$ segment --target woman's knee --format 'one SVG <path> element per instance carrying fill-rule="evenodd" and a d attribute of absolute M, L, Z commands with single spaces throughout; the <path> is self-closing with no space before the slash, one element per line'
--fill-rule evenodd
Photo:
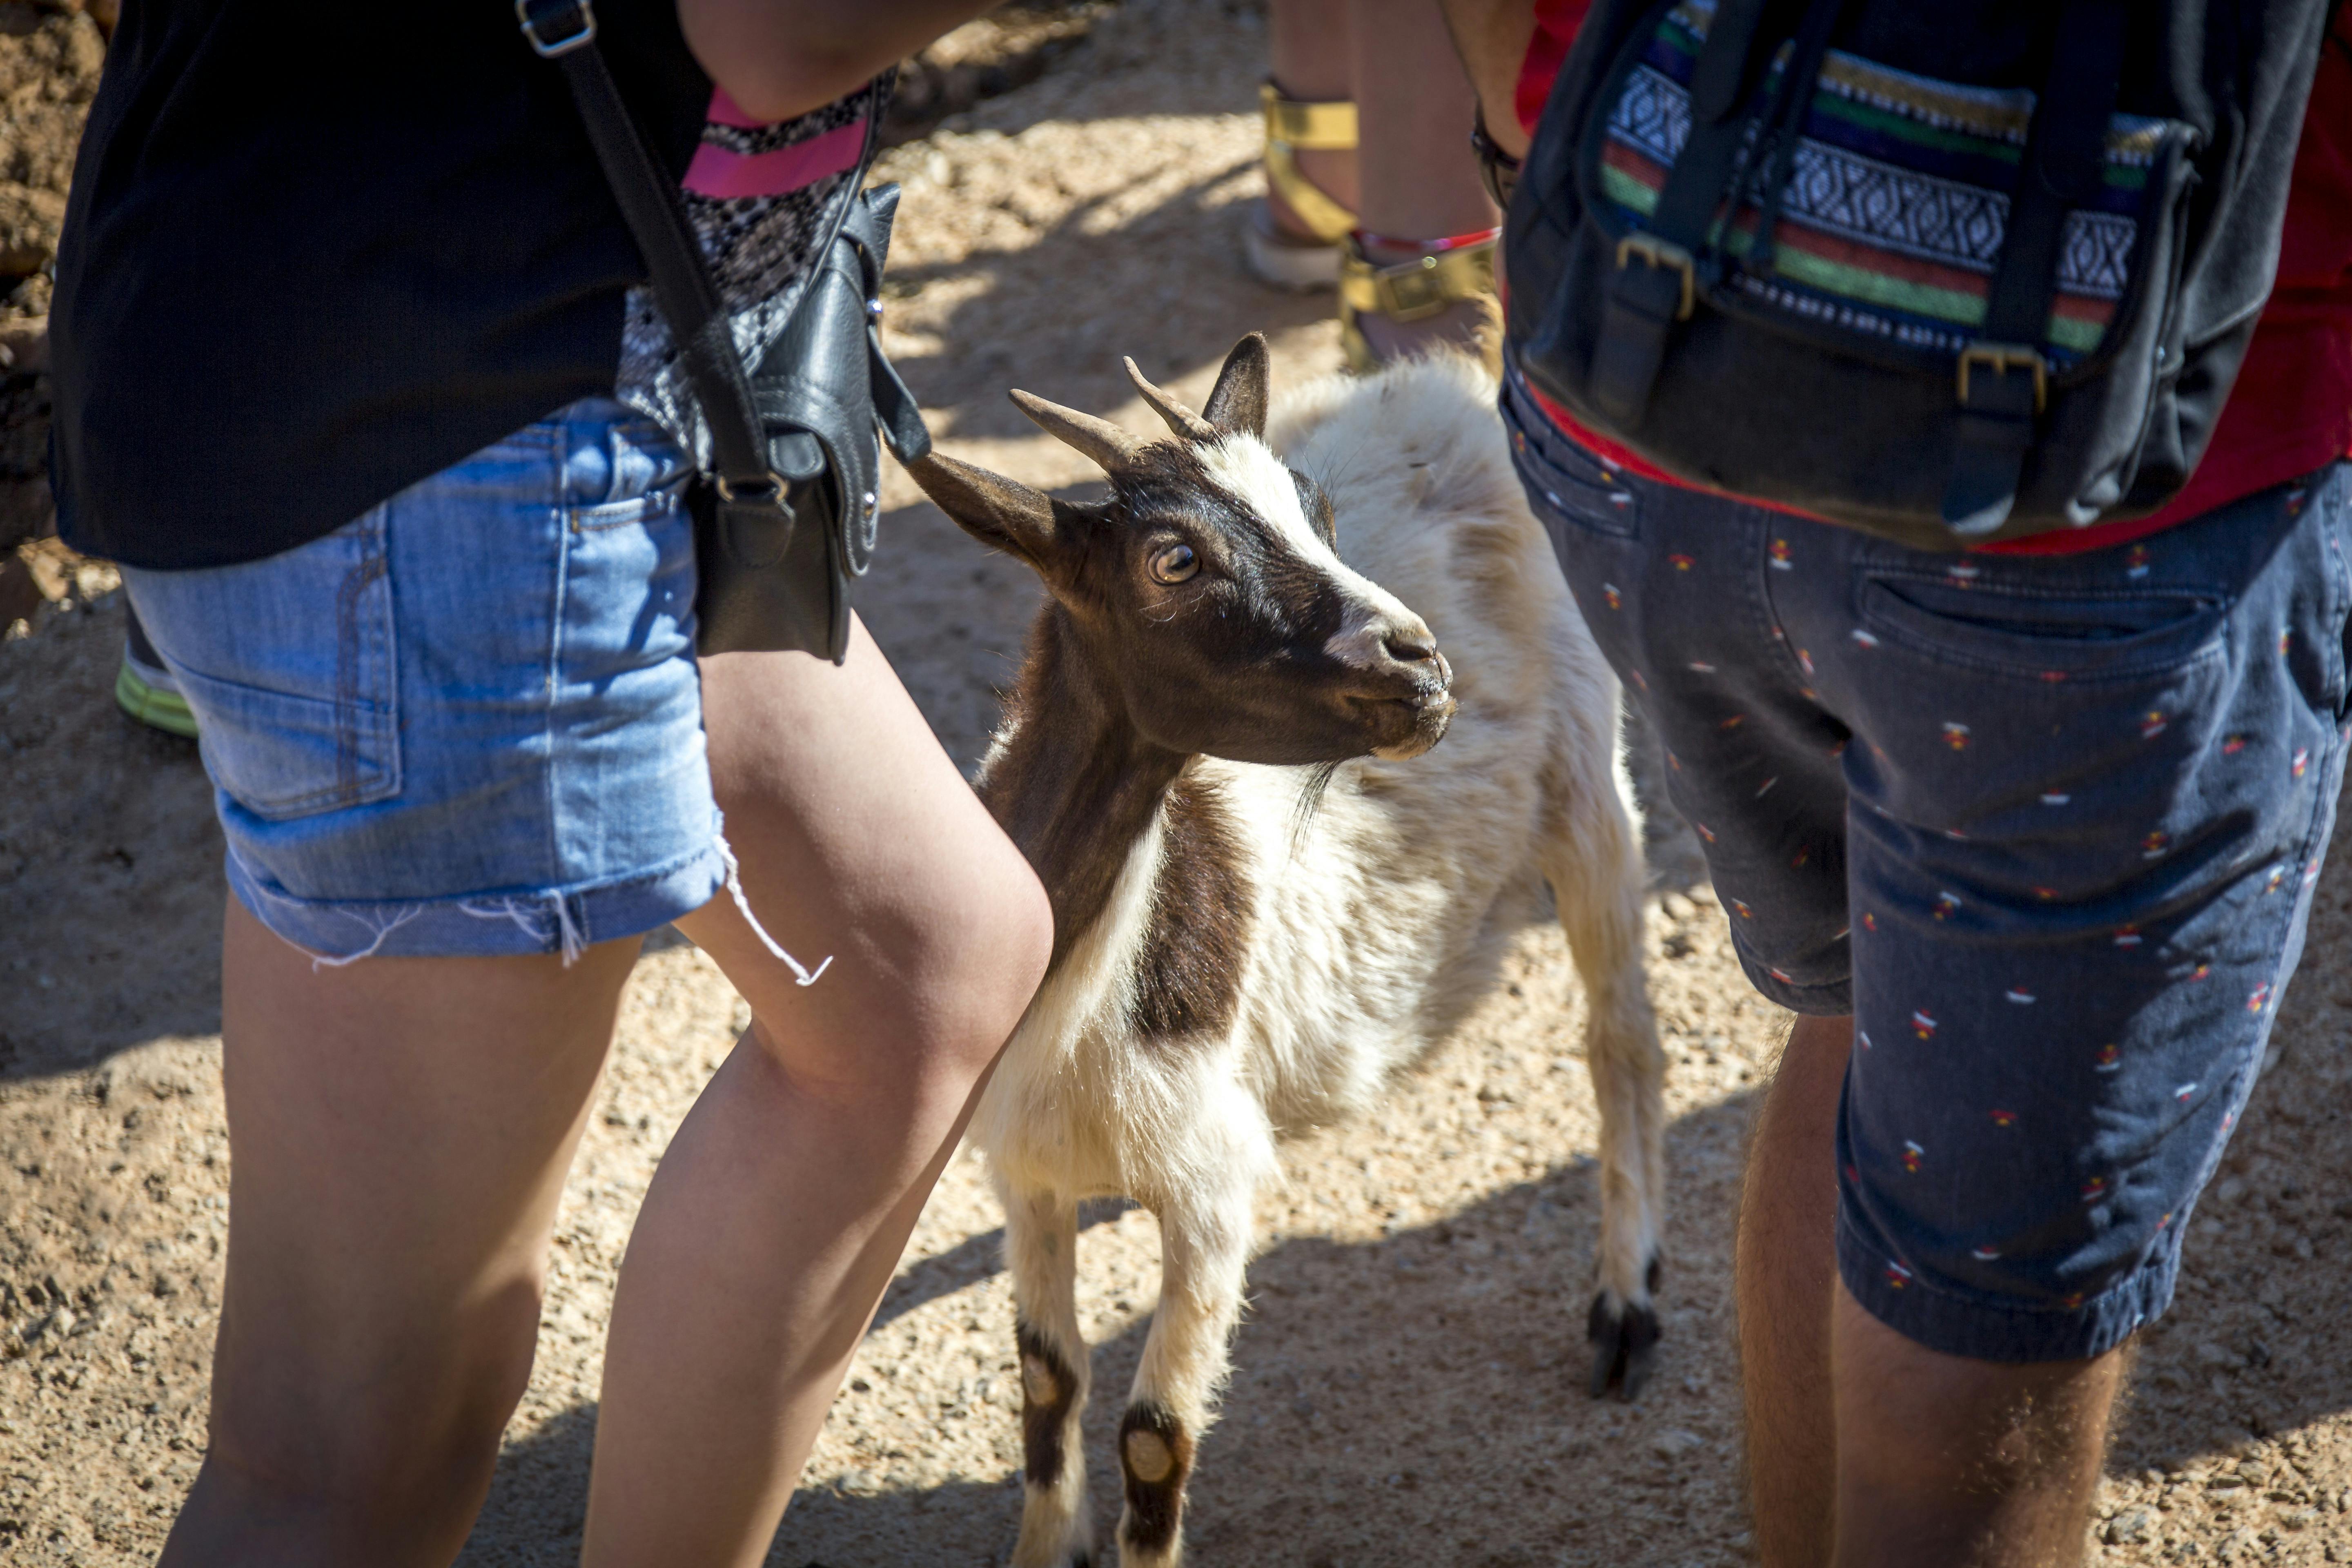
<path fill-rule="evenodd" d="M 752 997 L 761 1044 L 793 1076 L 857 1091 L 868 1105 L 946 1091 L 960 1101 L 993 1059 L 1020 1020 L 1048 965 L 1054 942 L 1051 907 L 1034 873 L 1010 843 L 980 844 L 930 878 L 865 909 L 856 942 L 812 986 L 782 988 L 771 998 Z"/>

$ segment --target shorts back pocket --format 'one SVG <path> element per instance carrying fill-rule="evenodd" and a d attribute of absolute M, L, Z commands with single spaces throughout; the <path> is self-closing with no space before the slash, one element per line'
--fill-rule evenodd
<path fill-rule="evenodd" d="M 384 545 L 385 509 L 380 507 L 336 532 L 263 561 L 194 572 L 127 572 L 140 616 L 196 719 L 201 752 L 213 783 L 239 805 L 266 820 L 286 820 L 392 797 L 401 787 L 396 658 L 392 590 Z"/>

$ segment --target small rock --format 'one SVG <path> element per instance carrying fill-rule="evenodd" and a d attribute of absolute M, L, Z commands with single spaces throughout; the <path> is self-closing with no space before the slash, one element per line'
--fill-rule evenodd
<path fill-rule="evenodd" d="M 2261 1485 L 2268 1479 L 2270 1475 L 2269 1468 L 2260 1460 L 2247 1459 L 2240 1463 L 2236 1468 L 2237 1475 L 2246 1483 L 2252 1485 Z"/>
<path fill-rule="evenodd" d="M 2209 1367 L 2227 1367 L 2234 1364 L 2237 1359 L 2227 1348 L 2215 1342 L 2208 1341 L 2198 1343 L 2194 1352 L 2200 1363 Z"/>
<path fill-rule="evenodd" d="M 2133 1544 L 2145 1542 L 2154 1538 L 2158 1522 L 2155 1512 L 2145 1507 L 2130 1507 L 2120 1512 L 2108 1521 L 2103 1533 L 2104 1540 L 2110 1544 Z"/>
<path fill-rule="evenodd" d="M 879 1481 L 871 1472 L 860 1469 L 847 1472 L 840 1478 L 839 1486 L 842 1490 L 852 1495 L 869 1496 L 877 1494 L 881 1489 Z"/>
<path fill-rule="evenodd" d="M 2213 1549 L 2218 1561 L 2227 1563 L 2235 1561 L 2242 1555 L 2252 1554 L 2255 1550 L 2255 1543 L 2252 1536 L 2247 1531 L 2240 1530 L 2231 1532 L 2221 1540 Z"/>
<path fill-rule="evenodd" d="M 2225 1490 L 2238 1489 L 2246 1484 L 2242 1478 L 2233 1473 L 2224 1472 L 2212 1475 L 2205 1483 L 2208 1490 Z"/>
<path fill-rule="evenodd" d="M 1672 1460 L 1705 1446 L 1705 1440 L 1696 1434 L 1681 1428 L 1670 1428 L 1659 1434 L 1652 1446 L 1661 1457 Z"/>

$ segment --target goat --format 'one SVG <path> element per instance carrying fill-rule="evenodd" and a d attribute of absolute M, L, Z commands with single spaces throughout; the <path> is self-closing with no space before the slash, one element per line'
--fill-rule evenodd
<path fill-rule="evenodd" d="M 1050 589 L 977 789 L 1046 885 L 1056 927 L 1050 969 L 978 1105 L 971 1131 L 1004 1205 L 1024 1401 L 1024 1503 L 1016 1568 L 1074 1568 L 1093 1552 L 1079 1438 L 1090 1367 L 1074 1302 L 1076 1204 L 1087 1195 L 1131 1196 L 1160 1220 L 1163 1288 L 1118 1439 L 1127 1503 L 1118 1534 L 1124 1568 L 1165 1568 L 1180 1561 L 1182 1500 L 1238 1316 L 1255 1189 L 1276 1173 L 1277 1136 L 1361 1109 L 1491 987 L 1503 943 L 1549 879 L 1588 996 L 1587 1055 L 1602 1119 L 1602 1206 L 1591 1390 L 1637 1392 L 1658 1333 L 1653 1301 L 1663 1194 L 1661 1059 L 1641 963 L 1643 866 L 1617 741 L 1619 695 L 1517 485 L 1486 374 L 1460 355 L 1409 362 L 1363 382 L 1334 378 L 1302 391 L 1268 426 L 1267 345 L 1255 333 L 1234 348 L 1200 414 L 1126 368 L 1174 438 L 1156 442 L 1016 390 L 1024 413 L 1105 469 L 1109 500 L 1074 505 L 941 455 L 910 465 L 918 483 L 968 533 L 1031 564 Z"/>

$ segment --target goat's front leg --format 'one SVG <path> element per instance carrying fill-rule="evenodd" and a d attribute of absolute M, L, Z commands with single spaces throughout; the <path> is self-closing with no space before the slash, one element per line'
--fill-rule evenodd
<path fill-rule="evenodd" d="M 1080 1418 L 1087 1396 L 1090 1362 L 1076 1316 L 1075 1299 L 1076 1203 L 1073 1197 L 1045 1190 L 1013 1192 L 1000 1177 L 997 1184 L 1006 1215 L 1005 1252 L 1016 1295 L 1016 1336 L 1023 1396 L 1024 1513 L 1013 1568 L 1086 1568 L 1091 1560 L 1094 1535 L 1087 1508 Z"/>
<path fill-rule="evenodd" d="M 1160 1210 L 1162 1288 L 1118 1441 L 1127 1501 L 1118 1532 L 1121 1568 L 1174 1568 L 1181 1560 L 1181 1522 L 1185 1492 L 1200 1439 L 1213 1418 L 1212 1401 L 1228 1369 L 1228 1340 L 1238 1316 L 1251 1233 L 1253 1183 L 1239 1170 L 1214 1193 L 1188 1194 Z"/>
<path fill-rule="evenodd" d="M 1601 1122 L 1601 1229 L 1597 1292 L 1587 1321 L 1593 1353 L 1589 1390 L 1597 1398 L 1616 1385 L 1624 1400 L 1635 1398 L 1646 1378 L 1660 1330 L 1655 1306 L 1664 1193 L 1663 1079 L 1664 1064 L 1643 974 L 1642 897 L 1646 878 L 1634 825 L 1617 790 L 1578 790 L 1557 807 L 1559 816 L 1539 857 L 1584 987 L 1588 1010 L 1585 1047 Z"/>

